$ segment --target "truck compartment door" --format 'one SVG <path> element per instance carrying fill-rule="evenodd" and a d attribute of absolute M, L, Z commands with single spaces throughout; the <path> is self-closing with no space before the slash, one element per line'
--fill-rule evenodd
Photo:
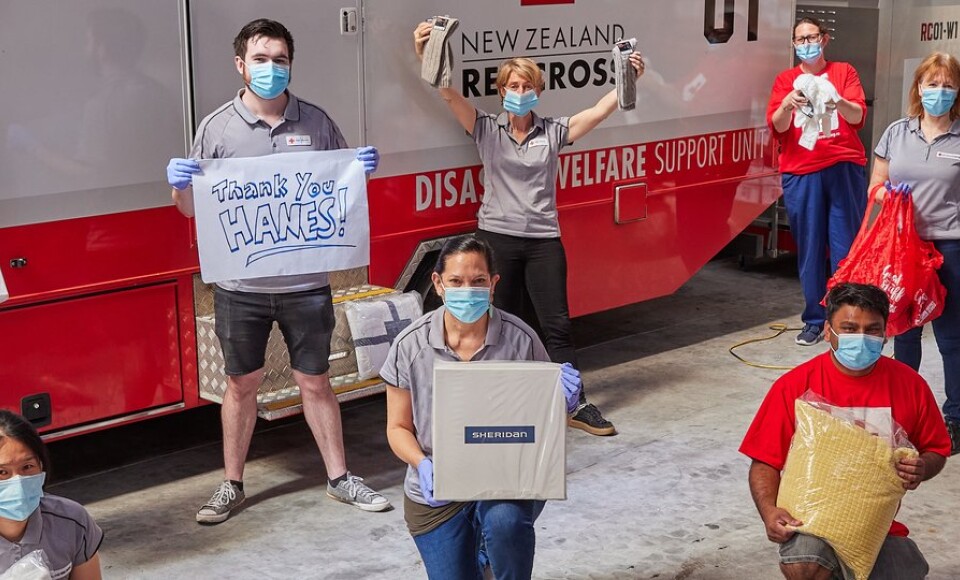
<path fill-rule="evenodd" d="M 30 407 L 49 420 L 44 431 L 55 431 L 182 401 L 180 353 L 176 288 L 172 282 L 130 290 L 124 290 L 0 311 L 0 354 L 4 363 L 0 365 L 0 407 L 23 411 L 24 404 L 37 406 L 41 400 L 49 400 L 49 415 L 42 409 Z"/>

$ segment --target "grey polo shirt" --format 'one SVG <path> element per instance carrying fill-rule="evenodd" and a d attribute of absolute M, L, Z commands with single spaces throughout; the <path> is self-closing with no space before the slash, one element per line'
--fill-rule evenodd
<path fill-rule="evenodd" d="M 484 169 L 484 194 L 478 216 L 478 228 L 485 231 L 527 238 L 551 238 L 561 236 L 557 213 L 556 190 L 560 150 L 568 145 L 569 117 L 553 118 L 540 117 L 533 113 L 533 129 L 519 144 L 510 132 L 507 112 L 496 116 L 478 110 L 473 134 Z"/>
<path fill-rule="evenodd" d="M 443 320 L 445 308 L 441 307 L 415 321 L 399 334 L 391 346 L 385 363 L 379 374 L 387 384 L 411 391 L 413 418 L 417 441 L 426 455 L 432 455 L 432 401 L 434 360 L 461 361 L 456 353 L 446 345 Z M 546 361 L 550 360 L 545 348 L 535 332 L 517 317 L 492 307 L 484 345 L 470 360 L 525 360 Z M 403 488 L 407 496 L 417 503 L 427 504 L 420 492 L 418 470 L 408 466 Z"/>
<path fill-rule="evenodd" d="M 205 118 L 199 126 L 190 157 L 196 159 L 255 157 L 294 151 L 321 151 L 347 148 L 347 144 L 338 127 L 322 109 L 298 98 L 288 91 L 289 100 L 281 123 L 273 128 L 252 113 L 240 99 L 245 89 L 241 89 L 233 100 L 225 104 Z M 218 285 L 227 290 L 262 293 L 286 293 L 310 290 L 329 285 L 326 271 L 308 275 L 280 276 L 241 280 L 219 281 Z"/>
<path fill-rule="evenodd" d="M 889 162 L 889 176 L 893 183 L 906 183 L 912 186 L 917 230 L 920 237 L 925 240 L 960 239 L 960 119 L 954 122 L 947 133 L 939 136 L 931 143 L 927 142 L 920 128 L 919 118 L 905 118 L 892 123 L 882 134 L 874 153 Z"/>
<path fill-rule="evenodd" d="M 46 495 L 40 500 L 40 506 L 28 519 L 25 533 L 19 542 L 9 542 L 0 536 L 0 573 L 6 570 L 23 557 L 36 550 L 42 549 L 47 558 L 52 578 L 56 580 L 69 578 L 73 568 L 90 560 L 97 552 L 103 539 L 103 532 L 84 508 L 74 501 L 56 496 Z"/>

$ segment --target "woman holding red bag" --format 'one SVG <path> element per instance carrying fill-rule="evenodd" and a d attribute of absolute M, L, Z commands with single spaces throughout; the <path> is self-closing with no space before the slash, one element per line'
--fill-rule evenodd
<path fill-rule="evenodd" d="M 952 443 L 952 454 L 960 453 L 960 103 L 956 100 L 960 85 L 960 61 L 948 54 L 937 52 L 924 59 L 916 70 L 908 98 L 907 116 L 891 124 L 882 135 L 876 148 L 869 190 L 879 201 L 889 191 L 912 191 L 917 231 L 921 239 L 931 241 L 944 258 L 938 274 L 947 294 L 943 312 L 932 324 L 943 363 L 946 400 L 943 410 Z M 921 328 L 915 328 L 894 338 L 894 357 L 918 371 L 921 361 Z"/>

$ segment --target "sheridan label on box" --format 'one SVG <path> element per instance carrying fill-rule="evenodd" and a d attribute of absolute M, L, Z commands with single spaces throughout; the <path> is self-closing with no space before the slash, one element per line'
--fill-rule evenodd
<path fill-rule="evenodd" d="M 462 363 L 439 361 L 434 367 L 433 420 L 434 497 L 440 500 L 472 501 L 490 499 L 565 499 L 565 442 L 567 417 L 560 381 L 560 366 L 553 363 L 530 361 L 483 361 Z"/>
<path fill-rule="evenodd" d="M 465 434 L 464 444 L 520 443 L 535 443 L 535 425 L 507 427 L 498 426 L 482 427 L 468 426 L 464 428 Z"/>

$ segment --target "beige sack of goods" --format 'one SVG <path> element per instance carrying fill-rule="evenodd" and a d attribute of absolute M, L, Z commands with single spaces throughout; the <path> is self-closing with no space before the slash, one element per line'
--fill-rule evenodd
<path fill-rule="evenodd" d="M 917 452 L 901 437 L 898 444 L 891 444 L 891 439 L 874 435 L 863 428 L 798 399 L 795 403 L 796 429 L 782 474 L 777 504 L 803 523 L 797 531 L 821 538 L 831 545 L 839 558 L 854 574 L 857 580 L 866 580 L 870 574 L 905 492 L 895 466 L 901 458 L 918 456 Z"/>

